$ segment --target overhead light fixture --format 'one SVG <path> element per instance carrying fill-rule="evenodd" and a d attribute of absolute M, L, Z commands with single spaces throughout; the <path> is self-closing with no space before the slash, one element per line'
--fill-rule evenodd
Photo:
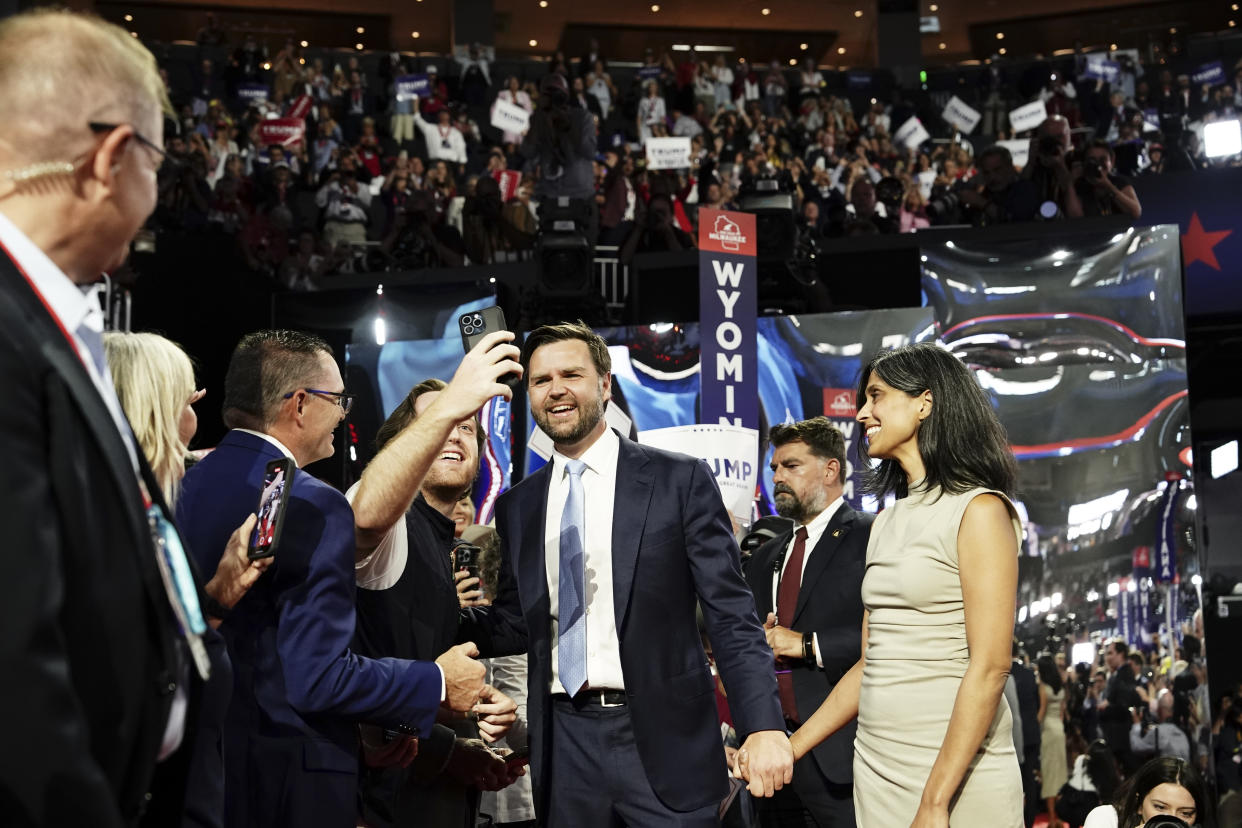
<path fill-rule="evenodd" d="M 530 39 L 528 42 L 530 47 L 535 47 L 539 44 L 538 43 L 536 39 Z"/>
<path fill-rule="evenodd" d="M 660 6 L 657 4 L 653 4 L 650 8 L 651 12 L 654 13 L 658 13 L 660 10 Z"/>
<path fill-rule="evenodd" d="M 839 47 L 836 52 L 840 55 L 845 55 L 846 51 L 845 47 Z"/>
<path fill-rule="evenodd" d="M 1201 574 L 1195 573 L 1197 574 L 1192 575 L 1191 580 L 1192 585 L 1196 587 L 1201 586 L 1203 580 Z"/>
<path fill-rule="evenodd" d="M 421 36 L 419 31 L 413 31 L 411 34 L 412 38 L 417 39 Z"/>
<path fill-rule="evenodd" d="M 132 14 L 126 14 L 123 19 L 127 22 L 132 22 L 134 18 Z"/>
<path fill-rule="evenodd" d="M 947 47 L 946 43 L 942 42 L 938 44 L 938 48 L 941 50 L 945 50 Z"/>
<path fill-rule="evenodd" d="M 1118 47 L 1116 43 L 1112 43 L 1111 45 L 1110 43 L 1110 51 L 1115 51 L 1119 48 Z"/>
<path fill-rule="evenodd" d="M 540 8 L 547 8 L 548 6 L 548 0 L 540 0 L 539 5 Z"/>
<path fill-rule="evenodd" d="M 804 51 L 808 50 L 809 46 L 809 44 L 805 43 L 801 43 L 800 45 L 800 49 Z"/>
<path fill-rule="evenodd" d="M 853 15 L 857 18 L 861 18 L 863 15 L 863 11 L 861 10 L 855 10 Z"/>
<path fill-rule="evenodd" d="M 132 37 L 137 38 L 138 38 L 138 33 L 135 31 L 131 31 L 130 33 Z"/>
<path fill-rule="evenodd" d="M 998 50 L 998 54 L 1003 55 L 1005 55 L 1007 52 L 1006 48 L 1002 47 Z"/>
<path fill-rule="evenodd" d="M 263 70 L 266 71 L 270 71 L 271 67 L 271 64 L 265 61 L 262 65 Z"/>
<path fill-rule="evenodd" d="M 365 28 L 361 26 L 360 26 L 356 28 L 356 33 L 360 35 L 365 33 Z"/>
<path fill-rule="evenodd" d="M 1003 32 L 997 32 L 995 36 L 997 40 L 1003 40 L 1005 36 Z"/>
<path fill-rule="evenodd" d="M 355 46 L 356 50 L 360 51 L 364 49 L 364 44 L 360 43 L 356 43 Z"/>
<path fill-rule="evenodd" d="M 789 65 L 791 66 L 795 66 L 797 65 L 797 61 L 794 57 L 789 60 Z"/>
<path fill-rule="evenodd" d="M 310 45 L 309 44 L 307 40 L 301 40 L 300 44 L 302 48 L 306 48 Z"/>
<path fill-rule="evenodd" d="M 761 9 L 761 14 L 765 16 L 766 16 L 770 15 L 771 11 L 769 8 L 765 8 Z"/>
<path fill-rule="evenodd" d="M 1108 584 L 1106 592 L 1109 597 L 1116 597 L 1120 592 L 1120 586 L 1117 582 L 1113 582 Z"/>
<path fill-rule="evenodd" d="M 936 4 L 931 4 L 928 9 L 932 12 L 936 12 L 939 10 L 939 6 Z"/>

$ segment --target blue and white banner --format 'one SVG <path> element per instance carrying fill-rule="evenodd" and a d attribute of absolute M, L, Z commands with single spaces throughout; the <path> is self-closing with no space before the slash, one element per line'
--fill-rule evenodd
<path fill-rule="evenodd" d="M 700 288 L 701 422 L 759 429 L 759 416 L 757 361 L 757 308 L 756 219 L 753 214 L 699 209 Z"/>
<path fill-rule="evenodd" d="M 1176 530 L 1175 523 L 1177 502 L 1180 491 L 1177 480 L 1167 481 L 1159 502 L 1156 545 L 1154 567 L 1156 580 L 1163 583 L 1173 582 L 1177 575 Z"/>
<path fill-rule="evenodd" d="M 1145 650 L 1149 648 L 1150 642 L 1147 633 L 1148 627 L 1151 622 L 1151 591 L 1145 583 L 1141 583 L 1137 594 L 1135 628 L 1136 640 L 1132 643 L 1141 645 Z"/>
<path fill-rule="evenodd" d="M 1119 636 L 1130 645 L 1134 642 L 1133 634 L 1132 601 L 1133 594 L 1124 589 L 1117 595 L 1116 608 L 1116 614 Z"/>
<path fill-rule="evenodd" d="M 637 76 L 641 79 L 645 81 L 658 79 L 662 73 L 662 67 L 658 65 L 644 65 L 637 70 Z"/>
<path fill-rule="evenodd" d="M 241 100 L 251 102 L 266 102 L 269 96 L 269 86 L 259 83 L 244 83 L 238 85 L 236 89 L 237 97 Z"/>
<path fill-rule="evenodd" d="M 1098 79 L 1111 83 L 1116 81 L 1120 72 L 1120 64 L 1116 61 L 1105 59 L 1098 59 L 1088 58 L 1082 77 Z"/>
<path fill-rule="evenodd" d="M 416 98 L 430 98 L 431 92 L 427 74 L 412 74 L 399 77 L 395 79 L 395 88 L 397 101 L 407 101 Z"/>
<path fill-rule="evenodd" d="M 1210 62 L 1201 64 L 1192 76 L 1192 80 L 1194 84 L 1200 84 L 1219 85 L 1225 83 L 1226 78 L 1222 63 L 1220 60 Z"/>

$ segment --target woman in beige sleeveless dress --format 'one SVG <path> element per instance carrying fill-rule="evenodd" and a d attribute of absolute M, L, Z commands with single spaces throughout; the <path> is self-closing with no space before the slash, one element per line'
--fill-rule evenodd
<path fill-rule="evenodd" d="M 860 828 L 1022 828 L 1022 791 L 1009 711 L 1002 694 L 1010 663 L 1021 529 L 1007 494 L 1014 489 L 1016 467 L 1003 430 L 971 372 L 948 352 L 931 344 L 917 344 L 877 355 L 863 372 L 858 392 L 861 408 L 856 416 L 867 436 L 860 448 L 864 468 L 879 459 L 868 488 L 879 497 L 896 493 L 898 500 L 877 517 L 868 544 L 863 592 L 862 658 L 836 686 L 826 702 L 790 739 L 797 759 L 856 716 L 854 801 Z"/>
<path fill-rule="evenodd" d="M 1065 690 L 1061 676 L 1052 657 L 1044 654 L 1037 660 L 1039 704 L 1038 716 L 1041 726 L 1040 761 L 1041 787 L 1041 797 L 1046 801 L 1049 819 L 1048 828 L 1063 828 L 1064 824 L 1057 816 L 1055 805 L 1058 794 L 1068 780 L 1068 766 L 1064 722 L 1066 717 L 1065 704 Z"/>

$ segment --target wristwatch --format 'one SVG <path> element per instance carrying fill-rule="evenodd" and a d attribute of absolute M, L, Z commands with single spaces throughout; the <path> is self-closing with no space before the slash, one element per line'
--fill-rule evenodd
<path fill-rule="evenodd" d="M 812 665 L 816 665 L 816 661 L 814 649 L 814 633 L 810 632 L 805 632 L 802 637 L 803 651 L 803 657 L 805 661 Z"/>

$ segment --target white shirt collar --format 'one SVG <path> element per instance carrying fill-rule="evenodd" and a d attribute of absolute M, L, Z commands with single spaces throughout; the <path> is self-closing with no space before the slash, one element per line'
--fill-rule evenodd
<path fill-rule="evenodd" d="M 619 452 L 619 435 L 611 428 L 607 428 L 604 434 L 593 444 L 587 449 L 579 459 L 584 463 L 586 467 L 597 474 L 604 475 L 612 473 L 616 469 Z M 570 458 L 562 454 L 558 450 L 554 450 L 552 457 L 555 472 L 558 477 L 563 477 L 566 469 L 566 464 Z"/>
<path fill-rule="evenodd" d="M 271 435 L 261 432 L 243 428 L 237 428 L 233 430 L 261 438 L 274 446 L 287 458 L 297 463 L 296 459 L 292 452 L 280 441 Z"/>
<path fill-rule="evenodd" d="M 0 242 L 30 279 L 37 291 L 64 328 L 73 335 L 84 322 L 98 332 L 102 332 L 103 319 L 97 303 L 92 303 L 93 287 L 84 290 L 75 283 L 4 214 L 0 211 Z"/>
<path fill-rule="evenodd" d="M 844 502 L 843 497 L 841 495 L 833 501 L 818 515 L 809 523 L 805 525 L 808 534 L 808 538 L 817 538 L 821 535 Z"/>

